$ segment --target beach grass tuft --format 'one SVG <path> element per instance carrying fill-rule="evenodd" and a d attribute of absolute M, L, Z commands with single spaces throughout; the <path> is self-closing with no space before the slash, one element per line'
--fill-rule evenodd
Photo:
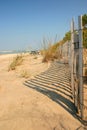
<path fill-rule="evenodd" d="M 21 53 L 20 55 L 18 55 L 15 57 L 13 59 L 8 68 L 8 71 L 15 70 L 17 66 L 21 65 L 23 61 L 23 57 Z"/>
<path fill-rule="evenodd" d="M 21 75 L 22 78 L 26 78 L 26 79 L 30 77 L 31 76 L 29 72 L 26 70 L 22 70 Z"/>

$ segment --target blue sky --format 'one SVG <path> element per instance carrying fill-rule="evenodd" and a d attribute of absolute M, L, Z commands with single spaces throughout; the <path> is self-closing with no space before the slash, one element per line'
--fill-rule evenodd
<path fill-rule="evenodd" d="M 78 15 L 79 15 L 87 13 L 87 0 L 43 0 L 0 0 L 0 50 L 20 50 L 29 48 L 36 49 L 41 47 L 42 41 L 44 37 L 46 38 L 55 39 L 56 35 L 58 40 L 62 39 L 65 33 L 69 30 L 70 30 L 70 23 L 73 16 L 77 21 Z"/>

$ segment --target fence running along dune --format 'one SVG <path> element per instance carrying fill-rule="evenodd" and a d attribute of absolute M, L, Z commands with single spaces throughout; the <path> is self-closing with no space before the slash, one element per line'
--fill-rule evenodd
<path fill-rule="evenodd" d="M 71 75 L 71 81 L 72 93 L 73 91 L 72 97 L 74 101 L 75 107 L 76 105 L 77 112 L 82 119 L 83 121 L 87 123 L 87 36 L 86 38 L 87 34 L 87 28 L 84 27 L 82 23 L 82 16 L 79 16 L 78 19 L 78 28 L 76 31 L 74 24 L 74 20 L 72 20 L 71 25 L 71 40 L 66 42 L 58 47 L 58 52 L 60 56 L 59 60 L 64 63 L 65 63 L 69 64 Z M 84 38 L 85 35 L 85 40 Z"/>

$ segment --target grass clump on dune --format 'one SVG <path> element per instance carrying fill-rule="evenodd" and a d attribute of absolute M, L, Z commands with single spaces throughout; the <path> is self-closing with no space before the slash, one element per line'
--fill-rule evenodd
<path fill-rule="evenodd" d="M 47 48 L 49 49 L 43 50 L 43 62 L 46 62 L 54 60 L 54 51 L 51 45 Z"/>
<path fill-rule="evenodd" d="M 26 79 L 30 77 L 31 76 L 29 72 L 27 71 L 29 70 L 22 70 L 21 75 L 22 78 L 26 78 Z"/>
<path fill-rule="evenodd" d="M 41 53 L 43 55 L 43 59 L 42 62 L 46 62 L 55 60 L 56 59 L 60 58 L 59 49 L 58 51 L 59 46 L 63 44 L 64 43 L 63 40 L 57 43 L 51 44 L 53 45 L 50 44 L 49 43 L 47 48 L 42 50 Z"/>
<path fill-rule="evenodd" d="M 16 55 L 18 56 L 14 57 L 8 68 L 8 71 L 13 70 L 15 70 L 17 66 L 21 65 L 23 61 L 23 57 L 22 54 L 20 55 Z"/>
<path fill-rule="evenodd" d="M 52 61 L 56 59 L 60 59 L 61 57 L 60 51 L 60 47 L 67 41 L 70 41 L 71 37 L 71 34 L 69 30 L 68 33 L 67 31 L 64 37 L 61 41 L 57 42 L 55 41 L 56 42 L 49 41 L 45 39 L 43 39 L 43 43 L 44 47 L 41 52 L 41 53 L 43 56 L 43 62 L 45 62 Z"/>
<path fill-rule="evenodd" d="M 52 40 L 47 39 L 49 40 L 45 39 L 43 39 L 43 50 L 42 48 L 41 53 L 43 57 L 43 58 L 42 62 L 46 62 L 54 60 L 55 55 L 56 53 L 55 52 L 56 48 L 56 44 L 53 45 L 52 42 L 53 44 Z"/>

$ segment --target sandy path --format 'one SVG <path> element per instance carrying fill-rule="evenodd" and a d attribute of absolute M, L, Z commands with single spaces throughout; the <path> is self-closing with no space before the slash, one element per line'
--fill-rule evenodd
<path fill-rule="evenodd" d="M 9 57 L 3 60 L 3 58 L 0 59 L 0 110 L 0 130 L 78 130 L 78 129 L 82 130 L 81 123 L 74 117 L 73 108 L 73 103 L 70 97 L 71 97 L 70 84 L 69 82 L 68 67 L 62 66 L 60 64 L 58 65 L 55 63 L 50 70 L 50 67 L 45 73 L 43 71 L 47 70 L 47 69 L 49 65 L 41 62 L 41 57 L 38 57 L 38 59 L 32 58 L 34 57 L 28 57 L 27 55 L 26 59 L 23 64 L 19 67 L 18 67 L 16 71 L 11 71 L 9 72 L 7 71 L 9 62 Z M 25 79 L 20 77 L 20 73 L 21 69 L 25 69 L 30 70 L 30 74 L 31 72 L 32 74 L 31 78 L 33 75 L 37 75 L 35 78 L 28 80 L 24 83 Z M 43 72 L 39 75 L 36 74 Z M 53 72 L 49 71 L 53 69 Z M 65 86 L 62 85 L 65 84 Z M 67 87 L 66 88 L 66 89 L 63 88 Z M 62 73 L 63 75 L 60 74 Z"/>

